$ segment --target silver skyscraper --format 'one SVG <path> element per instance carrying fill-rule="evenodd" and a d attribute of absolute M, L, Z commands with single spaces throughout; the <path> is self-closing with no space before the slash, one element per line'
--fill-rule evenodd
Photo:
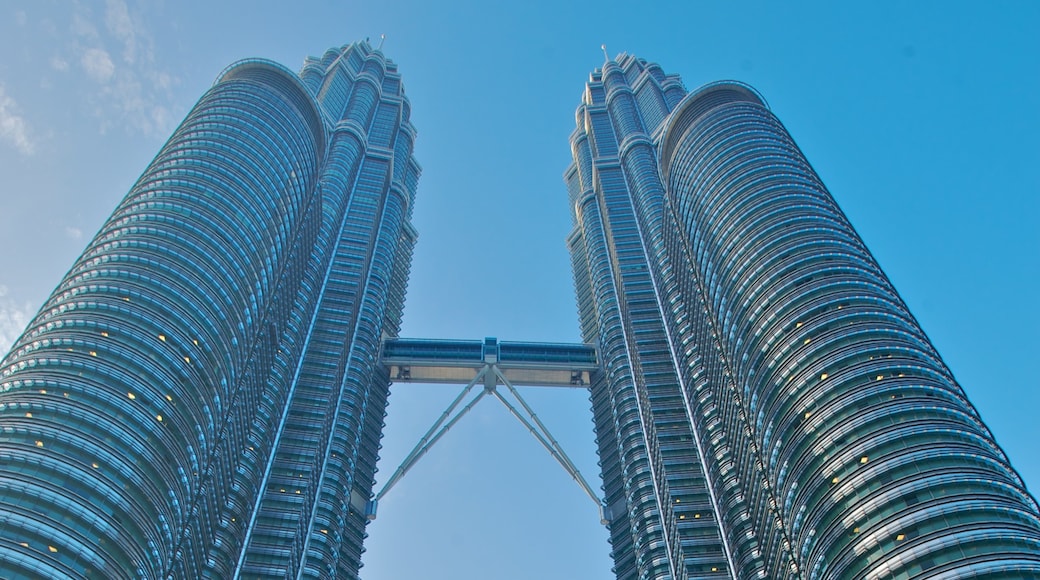
<path fill-rule="evenodd" d="M 388 372 L 376 360 L 381 337 L 397 335 L 415 232 L 409 222 L 419 169 L 411 154 L 415 135 L 397 67 L 364 42 L 308 59 L 299 76 L 270 61 L 248 60 L 229 67 L 187 116 L 32 321 L 0 368 L 0 578 L 357 577 L 388 390 Z"/>
<path fill-rule="evenodd" d="M 604 372 L 593 383 L 592 396 L 615 569 L 618 578 L 851 579 L 914 578 L 1040 578 L 1040 522 L 1037 505 L 909 311 L 785 129 L 756 91 L 740 83 L 720 82 L 687 94 L 677 77 L 664 74 L 658 65 L 624 54 L 593 72 L 583 95 L 571 141 L 574 163 L 566 173 L 575 226 L 569 239 L 584 340 L 597 345 Z"/>

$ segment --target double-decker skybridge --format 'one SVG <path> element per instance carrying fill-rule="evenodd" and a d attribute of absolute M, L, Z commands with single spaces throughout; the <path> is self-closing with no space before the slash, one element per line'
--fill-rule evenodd
<path fill-rule="evenodd" d="M 516 387 L 527 386 L 570 388 L 587 388 L 591 382 L 591 375 L 600 369 L 595 347 L 589 344 L 508 342 L 489 337 L 482 340 L 455 340 L 388 338 L 383 341 L 380 354 L 381 363 L 389 368 L 393 383 L 464 384 L 463 389 L 422 437 L 371 502 L 365 502 L 364 509 L 368 519 L 376 519 L 377 504 L 410 469 L 464 416 L 486 395 L 498 399 L 575 480 L 596 504 L 601 514 L 601 522 L 606 523 L 602 501 Z M 351 498 L 358 504 L 362 498 Z M 498 387 L 504 387 L 507 395 Z"/>

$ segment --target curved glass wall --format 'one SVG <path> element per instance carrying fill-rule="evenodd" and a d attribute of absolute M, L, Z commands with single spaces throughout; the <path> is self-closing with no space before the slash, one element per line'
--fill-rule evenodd
<path fill-rule="evenodd" d="M 574 163 L 565 175 L 573 208 L 574 230 L 569 238 L 584 341 L 597 343 L 604 372 L 593 379 L 591 390 L 615 573 L 619 579 L 682 578 L 728 578 L 728 546 L 720 533 L 712 483 L 706 476 L 701 458 L 705 445 L 693 427 L 683 383 L 670 349 L 671 321 L 660 306 L 663 294 L 658 263 L 665 258 L 660 225 L 664 196 L 657 170 L 654 136 L 660 123 L 685 92 L 676 77 L 664 75 L 658 66 L 626 55 L 593 73 L 577 113 L 577 127 L 571 138 Z"/>
<path fill-rule="evenodd" d="M 717 375 L 705 386 L 716 405 L 727 441 L 715 451 L 732 459 L 732 484 L 743 491 L 726 526 L 753 524 L 740 542 L 763 554 L 768 578 L 910 578 L 925 574 L 938 577 L 1036 577 L 1040 572 L 1040 523 L 1037 506 L 909 311 L 779 121 L 752 90 L 734 83 L 720 83 L 690 94 L 675 113 L 662 144 L 662 172 L 676 223 L 669 243 L 672 253 L 686 253 L 692 264 L 687 307 L 699 308 L 711 355 L 704 372 Z"/>
<path fill-rule="evenodd" d="M 320 175 L 321 204 L 317 240 L 311 251 L 303 285 L 308 292 L 295 300 L 305 331 L 293 344 L 300 349 L 287 404 L 270 430 L 265 432 L 274 450 L 257 486 L 258 501 L 246 520 L 244 546 L 234 572 L 244 577 L 356 578 L 359 571 L 381 433 L 389 391 L 389 370 L 375 362 L 381 335 L 397 336 L 410 260 L 416 234 L 409 224 L 419 169 L 412 155 L 415 131 L 410 122 L 410 109 L 396 65 L 363 42 L 328 51 L 321 59 L 307 59 L 301 73 L 303 82 L 314 95 L 330 128 L 328 153 Z"/>
<path fill-rule="evenodd" d="M 311 99 L 291 73 L 276 65 L 257 61 L 231 68 L 200 100 L 71 269 L 3 363 L 0 388 L 0 562 L 5 577 L 160 577 L 201 575 L 221 512 L 247 443 L 246 431 L 258 412 L 258 382 L 265 378 L 276 343 L 268 339 L 268 328 L 282 327 L 286 311 L 275 304 L 277 293 L 290 291 L 297 280 L 287 259 L 293 245 L 309 226 L 303 219 L 314 200 L 317 171 L 324 154 L 324 130 Z"/>

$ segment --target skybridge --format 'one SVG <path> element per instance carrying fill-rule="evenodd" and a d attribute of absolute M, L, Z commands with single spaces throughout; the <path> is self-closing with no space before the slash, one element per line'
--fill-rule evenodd
<path fill-rule="evenodd" d="M 517 386 L 585 387 L 590 384 L 590 374 L 599 368 L 595 347 L 587 344 L 513 342 L 502 342 L 490 337 L 483 340 L 387 339 L 382 342 L 381 362 L 390 368 L 391 380 L 395 383 L 405 382 L 451 384 L 467 384 L 478 374 L 485 372 L 487 380 L 494 379 Z"/>
<path fill-rule="evenodd" d="M 516 386 L 588 388 L 592 376 L 600 367 L 595 347 L 589 344 L 508 342 L 489 337 L 482 340 L 453 340 L 390 338 L 383 340 L 380 352 L 380 363 L 389 368 L 392 383 L 463 384 L 463 389 L 420 440 L 372 501 L 366 502 L 364 508 L 369 519 L 375 519 L 377 504 L 423 455 L 484 397 L 497 398 L 568 473 L 597 505 L 603 525 L 607 524 L 603 502 L 519 392 Z M 504 387 L 510 396 L 505 396 L 499 386 Z M 352 498 L 356 503 L 361 504 L 360 498 Z"/>

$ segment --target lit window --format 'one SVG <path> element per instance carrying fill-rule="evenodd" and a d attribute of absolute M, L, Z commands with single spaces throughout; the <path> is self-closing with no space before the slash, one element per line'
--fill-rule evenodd
<path fill-rule="evenodd" d="M 24 415 L 28 418 L 32 418 L 33 416 L 31 412 L 28 412 Z"/>
<path fill-rule="evenodd" d="M 902 541 L 905 539 L 905 535 L 903 534 L 898 534 L 896 537 L 896 541 Z"/>
<path fill-rule="evenodd" d="M 811 340 L 810 338 L 806 338 L 803 343 L 804 344 L 808 344 L 812 341 Z"/>
<path fill-rule="evenodd" d="M 99 468 L 99 464 L 95 462 L 96 463 L 92 463 L 92 467 L 95 469 L 97 469 Z"/>
<path fill-rule="evenodd" d="M 834 477 L 831 481 L 832 484 L 836 484 L 839 483 L 840 479 L 838 477 Z"/>
<path fill-rule="evenodd" d="M 161 334 L 159 334 L 158 337 L 160 341 L 165 342 L 166 342 L 166 338 L 165 335 Z"/>
<path fill-rule="evenodd" d="M 880 381 L 881 380 L 884 378 L 884 375 L 877 375 L 876 380 Z"/>
<path fill-rule="evenodd" d="M 802 322 L 797 322 L 796 324 L 796 328 L 800 328 L 803 324 Z"/>
<path fill-rule="evenodd" d="M 106 331 L 102 331 L 101 334 L 101 336 L 106 337 L 110 336 L 108 335 L 110 334 Z"/>
<path fill-rule="evenodd" d="M 172 396 L 167 394 L 166 397 L 167 400 L 171 402 L 173 401 L 173 400 Z"/>
<path fill-rule="evenodd" d="M 90 351 L 90 356 L 95 357 L 97 356 L 97 352 L 95 351 Z"/>
<path fill-rule="evenodd" d="M 163 420 L 163 418 L 161 414 L 157 414 L 156 417 L 157 421 L 162 422 Z"/>
<path fill-rule="evenodd" d="M 55 553 L 59 551 L 58 550 L 56 547 L 48 545 L 48 549 L 51 553 Z"/>
<path fill-rule="evenodd" d="M 694 519 L 698 519 L 702 516 L 698 513 L 694 514 Z"/>
<path fill-rule="evenodd" d="M 680 520 L 684 520 L 686 518 L 685 514 L 681 514 L 679 517 Z"/>
<path fill-rule="evenodd" d="M 866 464 L 868 461 L 869 460 L 868 456 L 863 456 L 862 458 L 861 456 L 860 463 L 862 464 Z"/>
<path fill-rule="evenodd" d="M 826 373 L 822 373 L 820 379 L 823 380 L 827 379 L 828 378 L 828 374 Z"/>
<path fill-rule="evenodd" d="M 183 358 L 185 362 L 190 364 L 191 363 L 191 359 L 187 356 L 184 356 Z"/>
<path fill-rule="evenodd" d="M 39 440 L 38 439 L 35 443 L 36 446 L 39 447 L 44 447 L 44 445 L 43 441 Z"/>
<path fill-rule="evenodd" d="M 131 392 L 128 392 L 127 395 L 129 399 L 134 400 L 136 399 L 136 395 Z"/>

